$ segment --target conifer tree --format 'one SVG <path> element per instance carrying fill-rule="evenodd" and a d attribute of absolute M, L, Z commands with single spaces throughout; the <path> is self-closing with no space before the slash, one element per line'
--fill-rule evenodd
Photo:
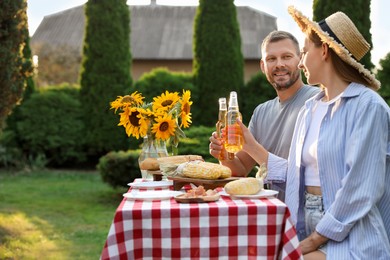
<path fill-rule="evenodd" d="M 193 64 L 193 68 L 195 83 L 199 93 L 199 100 L 194 100 L 193 110 L 199 110 L 203 114 L 199 117 L 200 121 L 193 124 L 199 124 L 207 126 L 214 126 L 217 119 L 218 109 L 218 97 L 229 97 L 229 92 L 233 90 L 237 92 L 239 101 L 240 101 L 240 89 L 244 86 L 243 73 L 243 56 L 241 50 L 241 40 L 235 5 L 233 0 L 200 0 L 199 5 L 196 12 L 194 25 L 193 48 L 194 57 Z"/>
<path fill-rule="evenodd" d="M 86 134 L 85 138 L 88 148 L 89 155 L 97 158 L 106 153 L 113 150 L 127 149 L 128 139 L 123 129 L 117 126 L 118 122 L 118 115 L 115 115 L 110 108 L 110 102 L 116 99 L 117 95 L 125 95 L 130 88 L 132 83 L 130 71 L 131 67 L 130 36 L 130 12 L 129 8 L 126 4 L 126 0 L 89 0 L 86 5 L 85 9 L 86 19 L 86 25 L 83 52 L 83 58 L 80 76 L 80 82 L 81 88 L 80 92 L 84 115 L 84 120 L 86 127 Z"/>
<path fill-rule="evenodd" d="M 26 84 L 26 79 L 32 74 L 31 57 L 25 57 L 24 53 L 28 47 L 28 38 L 27 13 L 26 15 L 27 4 L 27 0 L 1 0 L 0 5 L 0 87 L 0 130 L 4 127 L 5 120 L 16 104 L 20 101 Z"/>
<path fill-rule="evenodd" d="M 354 23 L 363 36 L 373 48 L 372 37 L 370 31 L 371 26 L 370 13 L 371 7 L 370 9 L 371 0 L 340 1 L 336 0 L 313 0 L 313 21 L 319 21 L 324 19 L 333 13 L 340 11 L 344 12 Z M 371 60 L 371 53 L 369 52 L 359 61 L 366 66 L 365 67 L 371 70 L 374 66 Z"/>
<path fill-rule="evenodd" d="M 23 51 L 22 53 L 24 61 L 22 67 L 23 65 L 24 70 L 28 71 L 29 73 L 25 75 L 24 82 L 25 80 L 24 90 L 19 104 L 14 107 L 11 114 L 7 117 L 6 122 L 6 129 L 9 129 L 15 132 L 15 138 L 19 139 L 17 127 L 17 123 L 22 120 L 20 113 L 20 107 L 31 95 L 35 90 L 35 84 L 34 80 L 32 60 L 30 44 L 30 38 L 28 29 L 24 30 L 24 34 L 25 41 Z"/>

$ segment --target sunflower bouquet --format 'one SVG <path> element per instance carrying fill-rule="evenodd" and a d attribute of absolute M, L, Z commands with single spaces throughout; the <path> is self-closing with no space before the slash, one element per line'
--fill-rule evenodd
<path fill-rule="evenodd" d="M 172 92 L 166 91 L 159 96 L 153 98 L 153 101 L 149 103 L 145 102 L 142 94 L 136 91 L 129 95 L 119 96 L 115 100 L 110 103 L 111 109 L 115 109 L 115 113 L 119 110 L 120 119 L 118 126 L 123 126 L 128 136 L 132 136 L 136 138 L 148 136 L 148 140 L 167 141 L 173 146 L 177 148 L 180 138 L 185 137 L 182 127 L 187 128 L 192 124 L 190 109 L 193 102 L 190 101 L 191 93 L 189 90 L 183 90 L 182 96 L 177 92 Z"/>

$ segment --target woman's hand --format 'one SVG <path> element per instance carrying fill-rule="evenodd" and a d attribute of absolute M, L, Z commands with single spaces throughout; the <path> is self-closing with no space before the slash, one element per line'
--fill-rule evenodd
<path fill-rule="evenodd" d="M 320 246 L 328 241 L 328 238 L 325 237 L 318 233 L 319 232 L 314 231 L 311 235 L 302 241 L 300 243 L 301 250 L 303 255 L 317 250 Z"/>

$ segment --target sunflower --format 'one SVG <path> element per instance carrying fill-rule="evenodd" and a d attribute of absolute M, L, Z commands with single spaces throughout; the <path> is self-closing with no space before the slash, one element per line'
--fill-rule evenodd
<path fill-rule="evenodd" d="M 170 137 L 175 135 L 176 125 L 176 120 L 171 118 L 173 116 L 165 114 L 167 115 L 161 116 L 160 116 L 155 119 L 156 123 L 153 124 L 152 129 L 152 133 L 154 133 L 156 137 L 156 139 L 164 140 L 168 140 Z"/>
<path fill-rule="evenodd" d="M 190 100 L 191 96 L 191 92 L 189 91 L 184 91 L 183 89 L 183 94 L 181 104 L 181 111 L 180 115 L 181 119 L 181 123 L 180 127 L 188 128 L 190 124 L 191 122 L 192 124 L 191 118 L 191 114 L 190 112 L 191 106 L 193 102 L 191 101 Z"/>
<path fill-rule="evenodd" d="M 159 96 L 154 97 L 152 102 L 144 102 L 142 94 L 136 91 L 131 94 L 123 96 L 118 96 L 117 99 L 110 103 L 111 109 L 115 109 L 115 113 L 120 109 L 120 117 L 118 126 L 124 127 L 127 135 L 138 138 L 147 136 L 153 141 L 169 141 L 172 145 L 172 149 L 178 145 L 179 139 L 185 137 L 182 127 L 187 128 L 192 123 L 190 110 L 193 102 L 190 101 L 192 92 L 183 90 L 183 93 L 165 91 Z"/>
<path fill-rule="evenodd" d="M 121 101 L 123 97 L 122 96 L 118 96 L 116 100 L 115 100 L 110 103 L 111 107 L 111 109 L 115 109 L 115 113 L 116 113 L 118 109 L 122 108 L 122 103 Z"/>
<path fill-rule="evenodd" d="M 145 113 L 144 109 L 136 107 L 124 107 L 122 113 L 120 113 L 120 122 L 117 126 L 124 126 L 126 130 L 126 134 L 129 136 L 131 135 L 139 139 L 140 135 L 142 137 L 146 135 L 148 128 L 148 120 L 142 115 Z"/>
<path fill-rule="evenodd" d="M 178 92 L 172 92 L 165 91 L 167 92 L 163 93 L 159 96 L 153 98 L 153 102 L 154 100 L 152 107 L 153 111 L 157 111 L 157 110 L 161 109 L 165 111 L 169 111 L 180 99 L 179 94 Z"/>
<path fill-rule="evenodd" d="M 118 96 L 116 100 L 110 103 L 111 105 L 111 109 L 115 109 L 115 113 L 120 108 L 124 108 L 135 105 L 136 106 L 141 105 L 143 104 L 143 100 L 144 98 L 141 93 L 137 93 L 137 91 L 136 91 L 130 95 L 120 96 Z"/>

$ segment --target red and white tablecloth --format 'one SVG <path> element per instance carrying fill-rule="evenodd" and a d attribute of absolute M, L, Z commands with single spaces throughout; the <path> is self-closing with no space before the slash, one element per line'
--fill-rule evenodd
<path fill-rule="evenodd" d="M 101 255 L 101 259 L 187 259 L 302 259 L 298 241 L 295 230 L 291 222 L 289 212 L 285 204 L 276 198 L 246 199 L 233 199 L 222 195 L 220 201 L 207 203 L 177 203 L 174 199 L 157 201 L 128 200 L 124 198 L 117 210 Z"/>

